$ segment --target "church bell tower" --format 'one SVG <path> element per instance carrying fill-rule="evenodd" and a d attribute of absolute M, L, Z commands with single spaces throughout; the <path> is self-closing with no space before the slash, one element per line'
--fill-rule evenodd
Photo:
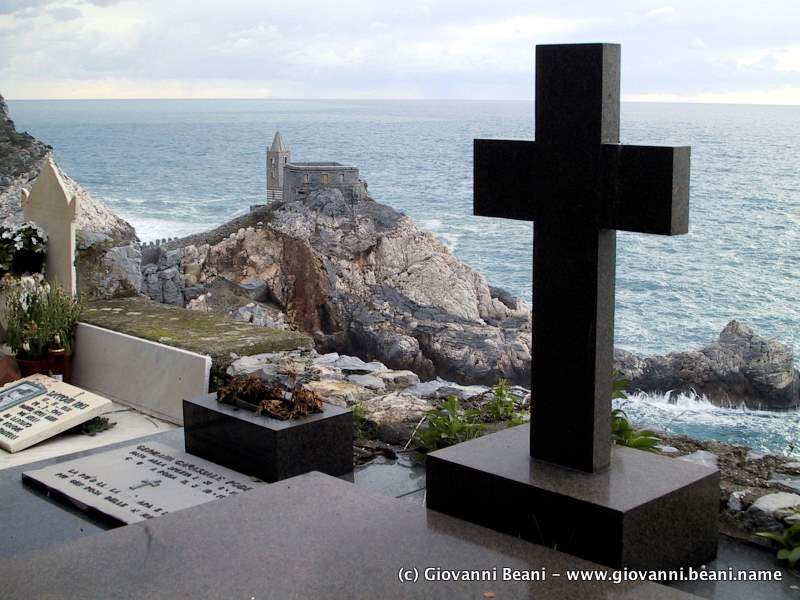
<path fill-rule="evenodd" d="M 284 168 L 289 161 L 290 156 L 290 152 L 284 142 L 280 132 L 276 132 L 271 146 L 267 153 L 266 164 L 267 186 L 267 202 L 282 200 L 284 177 Z"/>

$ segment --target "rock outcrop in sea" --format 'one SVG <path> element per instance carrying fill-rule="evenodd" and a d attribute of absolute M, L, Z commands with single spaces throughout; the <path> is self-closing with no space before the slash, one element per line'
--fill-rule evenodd
<path fill-rule="evenodd" d="M 715 403 L 722 405 L 744 405 L 754 409 L 791 409 L 800 405 L 800 373 L 794 366 L 792 348 L 775 340 L 761 337 L 745 324 L 733 320 L 726 325 L 716 341 L 699 350 L 671 353 L 664 356 L 639 357 L 622 349 L 615 349 L 615 365 L 630 381 L 630 388 L 647 392 L 695 393 L 706 396 Z"/>
<path fill-rule="evenodd" d="M 43 143 L 26 132 L 18 132 L 9 114 L 5 99 L 0 94 L 0 223 L 18 223 L 24 220 L 21 202 L 21 189 L 29 190 L 45 162 L 52 154 L 52 147 Z M 77 225 L 79 235 L 92 232 L 100 233 L 116 240 L 129 242 L 137 239 L 134 228 L 93 197 L 59 168 L 60 174 L 66 185 L 68 193 L 78 196 L 79 202 Z"/>

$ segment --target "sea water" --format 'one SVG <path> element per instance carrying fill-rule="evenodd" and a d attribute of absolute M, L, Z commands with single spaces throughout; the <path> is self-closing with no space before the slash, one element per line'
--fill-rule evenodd
<path fill-rule="evenodd" d="M 512 101 L 139 100 L 135 101 L 10 101 L 9 106 L 18 126 L 54 146 L 58 161 L 73 178 L 133 224 L 143 241 L 183 235 L 211 228 L 265 200 L 265 150 L 279 128 L 296 161 L 336 161 L 358 166 L 373 198 L 409 215 L 494 284 L 529 300 L 533 286 L 531 223 L 472 217 L 472 139 L 480 137 L 533 137 L 533 103 Z M 690 234 L 673 238 L 619 232 L 615 345 L 644 355 L 696 348 L 712 341 L 730 319 L 740 319 L 762 334 L 796 346 L 800 339 L 798 312 L 800 253 L 800 107 L 623 103 L 621 137 L 624 143 L 692 146 Z M 649 424 L 710 437 L 726 437 L 770 451 L 786 450 L 800 423 L 796 412 L 766 417 L 751 411 L 720 409 L 695 401 L 696 413 L 666 408 L 674 405 L 654 398 L 632 400 L 627 408 L 633 417 Z M 775 425 L 775 434 L 764 431 L 765 418 Z"/>

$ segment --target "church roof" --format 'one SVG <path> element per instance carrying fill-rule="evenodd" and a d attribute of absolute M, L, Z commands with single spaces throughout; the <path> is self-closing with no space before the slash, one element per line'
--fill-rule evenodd
<path fill-rule="evenodd" d="M 284 143 L 283 139 L 280 132 L 276 132 L 273 141 L 270 151 L 275 152 L 285 152 L 289 150 Z"/>

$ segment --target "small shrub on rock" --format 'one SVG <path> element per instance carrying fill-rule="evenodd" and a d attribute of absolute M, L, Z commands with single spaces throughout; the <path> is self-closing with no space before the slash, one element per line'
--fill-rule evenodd
<path fill-rule="evenodd" d="M 367 412 L 363 404 L 359 403 L 352 406 L 352 411 L 354 431 L 354 439 L 361 440 L 374 440 L 379 438 L 377 425 L 368 419 Z"/>
<path fill-rule="evenodd" d="M 510 387 L 507 380 L 501 379 L 493 389 L 493 398 L 484 404 L 481 408 L 485 415 L 493 422 L 510 420 L 514 415 L 516 411 L 516 399 L 510 392 Z"/>
<path fill-rule="evenodd" d="M 638 430 L 634 428 L 627 416 L 622 409 L 614 409 L 611 414 L 612 432 L 612 440 L 614 444 L 650 451 L 654 451 L 656 445 L 661 441 L 652 430 Z"/>
<path fill-rule="evenodd" d="M 653 431 L 636 429 L 632 424 L 624 411 L 619 408 L 611 411 L 611 437 L 614 444 L 650 451 L 655 451 L 660 440 Z M 621 399 L 627 399 L 626 388 L 629 383 L 618 370 L 614 370 L 613 377 L 612 400 Z"/>
<path fill-rule="evenodd" d="M 790 568 L 794 568 L 800 560 L 800 522 L 786 529 L 782 533 L 774 532 L 760 532 L 755 535 L 770 540 L 780 547 L 777 553 L 777 558 L 782 561 L 786 561 Z"/>
<path fill-rule="evenodd" d="M 448 397 L 442 408 L 428 411 L 425 417 L 425 423 L 415 435 L 415 443 L 427 451 L 432 451 L 479 437 L 483 432 L 485 427 L 480 421 L 481 415 L 478 409 L 461 409 L 458 398 L 453 395 Z"/>

